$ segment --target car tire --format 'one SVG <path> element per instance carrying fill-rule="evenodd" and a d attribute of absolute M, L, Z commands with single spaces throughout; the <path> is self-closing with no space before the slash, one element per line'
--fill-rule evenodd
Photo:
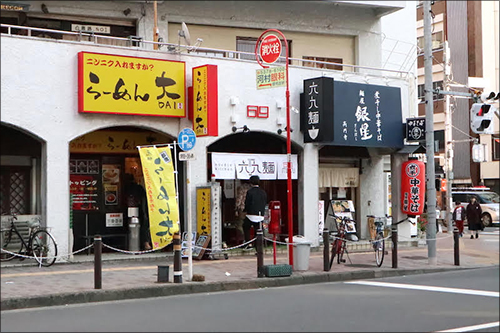
<path fill-rule="evenodd" d="M 485 213 L 483 214 L 482 214 L 481 218 L 482 224 L 483 222 L 484 227 L 488 227 L 491 226 L 492 222 L 492 219 L 490 215 L 491 214 Z"/>

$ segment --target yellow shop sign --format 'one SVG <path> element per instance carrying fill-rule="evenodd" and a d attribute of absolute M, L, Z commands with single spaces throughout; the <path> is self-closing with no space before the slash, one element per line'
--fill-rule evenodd
<path fill-rule="evenodd" d="M 186 117 L 185 70 L 185 62 L 173 61 L 95 53 L 79 52 L 78 57 L 79 112 L 86 113 L 105 113 L 156 116 L 175 117 Z"/>

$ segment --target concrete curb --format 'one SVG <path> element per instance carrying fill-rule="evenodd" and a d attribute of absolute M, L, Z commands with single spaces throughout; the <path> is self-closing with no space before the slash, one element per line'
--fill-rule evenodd
<path fill-rule="evenodd" d="M 351 280 L 379 278 L 397 276 L 432 273 L 457 270 L 473 269 L 477 267 L 434 267 L 414 269 L 391 269 L 369 270 L 346 272 L 325 272 L 310 274 L 293 273 L 290 277 L 257 278 L 241 281 L 213 282 L 190 282 L 179 284 L 168 283 L 151 286 L 126 289 L 104 290 L 91 290 L 82 292 L 55 294 L 22 298 L 9 298 L 1 301 L 1 310 L 8 310 L 41 307 L 86 303 L 157 297 L 162 297 L 176 295 L 225 291 L 254 289 L 317 283 L 347 281 Z"/>

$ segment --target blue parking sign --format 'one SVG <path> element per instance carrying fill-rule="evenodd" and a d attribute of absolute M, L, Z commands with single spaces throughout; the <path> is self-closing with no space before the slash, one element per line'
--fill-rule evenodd
<path fill-rule="evenodd" d="M 192 149 L 195 145 L 196 141 L 196 137 L 195 133 L 192 129 L 188 128 L 184 128 L 179 132 L 178 139 L 178 143 L 180 148 L 184 151 L 188 151 Z"/>

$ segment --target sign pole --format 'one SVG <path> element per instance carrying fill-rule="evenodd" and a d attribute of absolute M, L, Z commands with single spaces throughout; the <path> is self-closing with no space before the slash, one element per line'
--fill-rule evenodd
<path fill-rule="evenodd" d="M 289 80 L 289 69 L 288 60 L 289 53 L 287 40 L 282 32 L 276 29 L 269 29 L 264 31 L 257 41 L 255 51 L 257 62 L 264 68 L 268 68 L 268 66 L 263 65 L 258 53 L 259 47 L 259 43 L 264 35 L 270 32 L 275 32 L 280 35 L 283 40 L 285 45 L 286 65 L 286 120 L 287 124 L 286 128 L 287 132 L 287 143 L 286 141 L 287 149 L 287 195 L 288 217 L 288 236 L 289 242 L 288 247 L 289 263 L 293 268 L 293 218 L 292 195 L 292 183 L 291 178 L 292 174 L 291 163 L 291 138 L 290 115 L 290 103 Z M 278 48 L 281 52 L 281 43 Z M 272 62 L 276 61 L 279 57 L 278 56 Z"/>
<path fill-rule="evenodd" d="M 191 170 L 190 163 L 189 159 L 185 160 L 186 164 L 186 185 L 187 183 L 186 190 L 187 194 L 186 197 L 187 215 L 186 213 L 187 225 L 187 248 L 188 262 L 187 277 L 188 281 L 192 280 L 193 273 L 192 262 L 192 223 L 191 200 Z M 194 148 L 196 141 L 196 136 L 193 130 L 189 128 L 185 128 L 180 131 L 178 136 L 179 142 L 179 146 L 184 152 L 189 151 Z M 181 155 L 183 153 L 179 153 L 179 159 L 182 160 Z"/>
<path fill-rule="evenodd" d="M 187 172 L 187 208 L 188 206 L 187 213 L 187 242 L 188 242 L 187 246 L 188 252 L 187 250 L 188 258 L 188 268 L 187 273 L 188 277 L 188 281 L 192 281 L 192 264 L 193 266 L 192 257 L 192 225 L 191 202 L 191 187 L 190 183 L 191 173 L 190 163 L 188 159 L 186 162 Z"/>

